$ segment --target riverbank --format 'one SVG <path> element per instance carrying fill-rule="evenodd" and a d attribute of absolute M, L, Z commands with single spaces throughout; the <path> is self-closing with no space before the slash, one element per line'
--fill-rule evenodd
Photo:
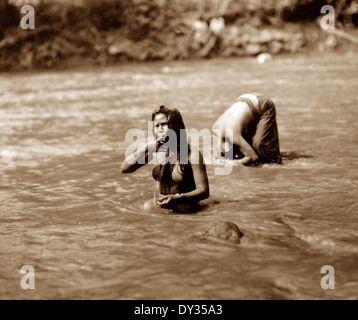
<path fill-rule="evenodd" d="M 336 30 L 322 30 L 319 19 L 308 22 L 285 22 L 272 16 L 262 16 L 260 12 L 240 14 L 228 14 L 220 16 L 201 15 L 191 12 L 182 12 L 178 14 L 172 7 L 160 7 L 154 3 L 146 1 L 140 6 L 128 7 L 124 8 L 120 7 L 93 6 L 86 11 L 69 7 L 60 14 L 54 14 L 54 6 L 41 6 L 36 17 L 36 28 L 32 30 L 23 30 L 19 27 L 7 29 L 0 43 L 0 71 L 19 71 L 39 69 L 65 68 L 74 64 L 84 64 L 104 66 L 123 62 L 136 61 L 179 60 L 258 56 L 263 53 L 273 55 L 307 53 L 317 51 L 322 53 L 335 51 L 358 50 L 358 31 L 353 25 L 343 30 L 342 25 L 338 25 Z"/>

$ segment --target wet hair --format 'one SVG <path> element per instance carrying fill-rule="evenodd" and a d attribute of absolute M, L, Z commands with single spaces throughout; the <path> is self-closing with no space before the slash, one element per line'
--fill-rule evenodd
<path fill-rule="evenodd" d="M 178 109 L 174 108 L 167 107 L 163 105 L 155 110 L 152 114 L 152 121 L 154 121 L 155 117 L 160 114 L 166 115 L 168 120 L 168 128 L 174 131 L 176 135 L 177 139 L 177 157 L 181 165 L 188 163 L 188 157 L 190 153 L 190 148 L 188 144 L 187 133 L 185 129 L 185 125 L 182 117 Z M 184 151 L 182 150 L 187 150 L 187 152 L 180 157 L 180 151 Z"/>

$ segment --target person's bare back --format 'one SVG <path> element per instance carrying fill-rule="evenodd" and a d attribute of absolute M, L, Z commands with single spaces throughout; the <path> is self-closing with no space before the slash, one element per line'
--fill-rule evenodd
<path fill-rule="evenodd" d="M 233 159 L 238 158 L 241 164 L 248 164 L 258 162 L 256 161 L 281 163 L 281 158 L 279 146 L 275 107 L 272 101 L 263 95 L 259 94 L 246 94 L 239 97 L 218 119 L 212 127 L 214 135 L 218 136 L 216 147 L 216 154 L 219 156 L 225 156 Z"/>

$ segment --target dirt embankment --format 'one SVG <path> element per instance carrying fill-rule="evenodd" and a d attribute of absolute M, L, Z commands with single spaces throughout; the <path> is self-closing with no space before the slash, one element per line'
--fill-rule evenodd
<path fill-rule="evenodd" d="M 94 1 L 85 6 L 65 5 L 60 6 L 45 2 L 35 6 L 35 29 L 23 30 L 20 25 L 20 20 L 26 16 L 20 13 L 20 7 L 8 6 L 2 8 L 6 15 L 0 15 L 0 70 L 27 70 L 35 68 L 51 68 L 65 65 L 70 61 L 80 61 L 100 65 L 105 65 L 126 61 L 174 60 L 197 58 L 256 56 L 262 53 L 274 55 L 285 53 L 296 53 L 314 50 L 331 51 L 346 48 L 356 49 L 358 41 L 356 35 L 354 10 L 348 14 L 342 14 L 335 21 L 336 30 L 322 30 L 321 25 L 322 19 L 328 16 L 320 13 L 319 6 L 314 15 L 305 16 L 304 8 L 295 7 L 281 8 L 267 7 L 227 6 L 224 11 L 205 11 L 205 7 L 199 12 L 194 8 L 179 9 L 169 2 L 144 0 L 128 1 L 107 1 L 99 3 Z"/>

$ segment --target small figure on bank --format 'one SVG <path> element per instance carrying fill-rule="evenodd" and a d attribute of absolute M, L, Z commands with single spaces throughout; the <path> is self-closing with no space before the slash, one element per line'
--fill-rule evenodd
<path fill-rule="evenodd" d="M 146 211 L 156 205 L 180 213 L 192 213 L 196 212 L 200 209 L 199 202 L 209 197 L 209 182 L 203 157 L 200 151 L 191 147 L 188 143 L 185 127 L 181 114 L 176 108 L 170 108 L 165 106 L 161 106 L 152 113 L 152 121 L 154 125 L 153 132 L 155 140 L 149 142 L 141 148 L 134 154 L 125 159 L 121 168 L 122 173 L 132 173 L 136 171 L 153 160 L 155 154 L 158 160 L 153 169 L 153 178 L 159 182 L 160 193 L 158 198 L 147 202 L 145 206 Z"/>
<path fill-rule="evenodd" d="M 273 101 L 263 94 L 244 94 L 239 97 L 231 107 L 222 114 L 214 124 L 212 128 L 215 136 L 218 136 L 216 148 L 216 153 L 218 157 L 223 156 L 238 159 L 240 164 L 245 165 L 261 163 L 274 163 L 281 164 L 282 160 L 279 143 L 279 137 L 276 116 L 276 109 Z M 231 131 L 232 135 L 230 138 L 226 133 Z"/>

